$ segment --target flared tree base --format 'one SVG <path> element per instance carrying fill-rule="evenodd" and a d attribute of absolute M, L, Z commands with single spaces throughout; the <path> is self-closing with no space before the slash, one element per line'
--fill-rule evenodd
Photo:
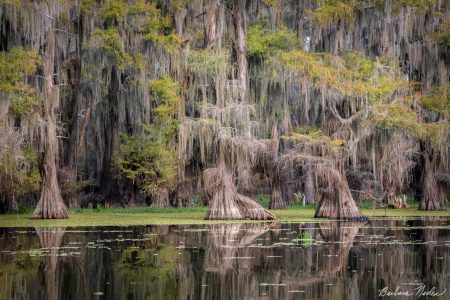
<path fill-rule="evenodd" d="M 332 170 L 328 176 L 328 182 L 329 186 L 326 192 L 323 193 L 319 206 L 315 214 L 314 218 L 324 218 L 341 220 L 363 222 L 367 221 L 367 217 L 362 215 L 352 196 L 346 179 L 344 174 L 342 174 L 336 170 Z"/>
<path fill-rule="evenodd" d="M 61 197 L 58 187 L 54 188 L 50 186 L 46 186 L 44 182 L 43 190 L 41 193 L 40 199 L 35 210 L 32 215 L 31 219 L 68 219 L 68 214 L 67 209 Z"/>
<path fill-rule="evenodd" d="M 426 210 L 430 211 L 437 210 L 446 210 L 447 196 L 446 198 L 445 188 L 441 185 L 437 183 L 436 179 L 432 170 L 432 164 L 427 157 L 425 160 L 424 173 L 422 181 L 423 190 L 421 202 L 418 210 Z"/>
<path fill-rule="evenodd" d="M 206 172 L 210 178 L 206 180 L 211 184 L 208 188 L 210 194 L 212 194 L 212 197 L 209 203 L 206 219 L 211 220 L 241 220 L 245 219 L 254 220 L 275 220 L 276 218 L 273 214 L 251 199 L 238 193 L 236 187 L 233 182 L 231 173 L 218 168 L 211 172 L 211 169 Z"/>

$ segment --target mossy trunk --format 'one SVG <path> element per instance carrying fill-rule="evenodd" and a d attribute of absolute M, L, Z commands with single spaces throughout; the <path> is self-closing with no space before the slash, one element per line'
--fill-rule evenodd
<path fill-rule="evenodd" d="M 327 177 L 327 185 L 326 189 L 322 195 L 319 205 L 314 217 L 317 218 L 325 218 L 354 221 L 365 221 L 367 218 L 362 215 L 352 196 L 345 176 L 342 172 L 335 169 L 328 172 Z"/>
<path fill-rule="evenodd" d="M 152 207 L 163 208 L 171 207 L 170 206 L 170 192 L 168 188 L 166 187 L 161 187 L 159 191 L 157 196 L 154 199 L 153 204 L 152 202 Z"/>
<path fill-rule="evenodd" d="M 303 187 L 303 204 L 307 204 L 310 205 L 315 204 L 315 196 L 316 192 L 315 187 L 314 180 L 312 172 L 313 172 L 312 167 L 308 166 L 307 165 L 305 174 L 303 178 L 304 178 Z"/>
<path fill-rule="evenodd" d="M 424 172 L 422 178 L 422 197 L 420 205 L 418 210 L 445 210 L 447 201 L 445 190 L 445 188 L 437 183 L 433 170 L 433 163 L 426 154 L 424 157 Z"/>
<path fill-rule="evenodd" d="M 287 203 L 283 198 L 283 193 L 282 191 L 280 174 L 281 170 L 279 168 L 279 138 L 278 131 L 276 123 L 272 128 L 271 153 L 272 158 L 269 164 L 270 172 L 269 170 L 270 186 L 271 192 L 269 206 L 270 209 L 280 209 L 285 207 Z"/>
<path fill-rule="evenodd" d="M 58 144 L 56 128 L 55 103 L 56 99 L 54 93 L 55 87 L 53 83 L 54 77 L 53 71 L 54 69 L 55 47 L 55 29 L 53 25 L 53 20 L 49 18 L 50 25 L 48 29 L 45 48 L 45 53 L 43 69 L 44 73 L 44 86 L 43 99 L 41 111 L 42 122 L 41 135 L 40 137 L 42 146 L 42 181 L 40 198 L 36 208 L 31 218 L 42 219 L 55 219 L 68 218 L 67 210 L 62 198 L 57 175 L 57 166 Z M 49 7 L 49 14 L 51 10 Z"/>
<path fill-rule="evenodd" d="M 271 192 L 269 205 L 269 209 L 280 209 L 286 207 L 286 201 L 284 201 L 281 186 L 280 178 L 279 174 L 273 174 L 271 180 Z"/>
<path fill-rule="evenodd" d="M 68 79 L 70 88 L 67 105 L 64 109 L 67 111 L 68 123 L 68 138 L 64 148 L 64 164 L 63 183 L 70 186 L 76 185 L 77 177 L 77 162 L 79 146 L 78 145 L 78 139 L 80 112 L 81 71 L 81 61 L 83 37 L 82 26 L 83 18 L 78 15 L 76 27 L 74 25 L 75 33 L 78 38 L 76 46 L 76 52 L 74 57 L 70 60 L 71 64 L 68 72 L 70 75 Z M 80 207 L 80 196 L 74 193 L 63 193 L 63 194 L 69 207 Z"/>
<path fill-rule="evenodd" d="M 233 180 L 232 173 L 226 164 L 224 153 L 224 149 L 219 146 L 219 150 L 217 168 L 213 169 L 205 170 L 204 178 L 207 175 L 205 182 L 209 182 L 208 193 L 212 195 L 211 199 L 208 204 L 208 209 L 206 219 L 213 220 L 238 220 L 242 219 L 261 220 L 274 220 L 275 216 L 256 202 L 248 197 L 239 194 Z"/>
<path fill-rule="evenodd" d="M 118 95 L 120 82 L 119 81 L 117 68 L 114 65 L 111 70 L 111 79 L 108 91 L 108 97 L 107 95 L 108 103 L 109 113 L 106 117 L 109 126 L 104 126 L 104 150 L 102 172 L 100 177 L 99 190 L 99 194 L 100 196 L 99 201 L 103 202 L 117 200 L 121 201 L 119 193 L 119 188 L 117 180 L 112 173 L 114 151 L 117 149 L 119 128 L 119 97 Z"/>

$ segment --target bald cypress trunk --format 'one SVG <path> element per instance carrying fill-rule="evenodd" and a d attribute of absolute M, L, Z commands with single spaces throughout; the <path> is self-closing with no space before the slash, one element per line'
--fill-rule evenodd
<path fill-rule="evenodd" d="M 55 219 L 68 218 L 67 210 L 62 198 L 57 176 L 57 166 L 56 161 L 58 153 L 58 142 L 57 138 L 55 109 L 56 95 L 53 93 L 56 88 L 53 83 L 53 77 L 55 53 L 55 36 L 53 20 L 49 18 L 48 22 L 50 22 L 47 35 L 45 49 L 45 54 L 43 67 L 44 75 L 44 89 L 43 93 L 44 97 L 41 110 L 42 126 L 40 133 L 43 154 L 42 163 L 42 181 L 40 198 L 36 208 L 31 218 Z M 49 12 L 51 16 L 51 8 L 49 4 Z"/>
<path fill-rule="evenodd" d="M 234 5 L 233 18 L 234 16 L 235 42 L 235 47 L 237 62 L 238 101 L 241 103 L 248 104 L 247 86 L 248 80 L 248 66 L 247 59 L 245 21 L 245 1 L 241 0 L 235 0 Z M 249 162 L 243 162 L 238 166 L 237 171 L 238 175 L 237 182 L 237 187 L 240 193 L 250 197 L 254 192 L 254 188 L 252 182 L 252 170 Z M 247 115 L 248 120 L 244 120 L 245 127 L 241 129 L 244 136 L 248 138 L 251 136 L 250 121 L 250 116 Z"/>
<path fill-rule="evenodd" d="M 79 128 L 78 124 L 80 117 L 80 100 L 81 78 L 81 59 L 83 38 L 82 23 L 82 17 L 78 15 L 76 27 L 74 26 L 76 36 L 78 37 L 75 57 L 70 60 L 72 67 L 68 72 L 70 81 L 70 90 L 69 99 L 67 107 L 68 127 L 68 138 L 66 146 L 64 150 L 65 154 L 65 171 L 63 174 L 63 182 L 72 185 L 76 184 L 77 176 L 77 161 L 79 149 L 78 144 Z M 69 195 L 65 194 L 66 201 L 69 207 L 80 207 L 79 195 L 71 193 Z M 85 120 L 89 118 L 89 113 L 85 110 L 84 115 Z"/>
<path fill-rule="evenodd" d="M 277 209 L 284 208 L 288 204 L 284 201 L 281 186 L 281 178 L 280 174 L 281 170 L 279 168 L 279 139 L 277 125 L 275 124 L 272 128 L 272 132 L 271 151 L 272 159 L 269 163 L 270 172 L 269 172 L 271 193 L 270 197 L 269 208 L 272 209 Z"/>
<path fill-rule="evenodd" d="M 447 203 L 446 194 L 444 188 L 438 184 L 435 178 L 433 170 L 434 158 L 431 162 L 427 154 L 424 155 L 424 166 L 422 180 L 422 197 L 420 205 L 419 210 L 446 210 L 446 201 Z"/>
<path fill-rule="evenodd" d="M 226 162 L 224 150 L 219 141 L 217 164 L 217 168 L 205 170 L 204 175 L 204 180 L 208 185 L 208 192 L 212 197 L 208 204 L 208 209 L 206 219 L 213 220 L 237 220 L 241 219 L 262 220 L 274 220 L 275 216 L 253 200 L 243 195 L 239 194 L 233 180 L 232 173 Z"/>
<path fill-rule="evenodd" d="M 158 194 L 154 199 L 153 204 L 152 202 L 152 207 L 165 208 L 169 207 L 170 205 L 170 196 L 169 189 L 166 187 L 161 187 L 159 190 Z"/>
<path fill-rule="evenodd" d="M 362 215 L 351 194 L 346 177 L 341 171 L 335 170 L 330 170 L 327 176 L 327 186 L 325 191 L 322 196 L 319 206 L 315 214 L 314 218 L 324 218 L 348 220 L 355 221 L 364 220 L 368 219 Z"/>
<path fill-rule="evenodd" d="M 117 180 L 112 174 L 113 155 L 118 143 L 117 139 L 119 131 L 119 99 L 118 95 L 119 87 L 119 81 L 117 68 L 114 65 L 111 70 L 111 80 L 108 92 L 108 97 L 109 113 L 107 117 L 109 126 L 105 126 L 105 132 L 104 151 L 102 171 L 100 178 L 99 192 L 101 196 L 100 199 L 103 201 L 112 201 L 115 197 L 115 200 L 120 197 L 119 195 Z"/>
<path fill-rule="evenodd" d="M 303 190 L 304 198 L 304 203 L 310 205 L 315 203 L 315 193 L 316 195 L 314 180 L 312 172 L 313 172 L 312 167 L 307 165 L 305 168 L 306 172 L 304 176 Z"/>

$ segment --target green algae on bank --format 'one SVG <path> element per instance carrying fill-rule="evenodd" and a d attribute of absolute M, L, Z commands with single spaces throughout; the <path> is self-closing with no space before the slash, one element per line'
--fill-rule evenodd
<path fill-rule="evenodd" d="M 31 219 L 31 213 L 13 214 L 0 215 L 0 227 L 42 227 L 65 226 L 71 227 L 82 226 L 121 226 L 144 225 L 167 225 L 200 224 L 234 223 L 255 222 L 250 220 L 231 221 L 215 221 L 205 220 L 207 207 L 187 208 L 174 208 L 160 209 L 144 207 L 129 209 L 125 208 L 85 209 L 79 209 L 69 210 L 69 219 L 51 220 L 41 220 Z M 375 219 L 383 217 L 395 218 L 414 217 L 450 217 L 450 211 L 420 211 L 415 208 L 410 208 L 406 209 L 362 209 L 363 214 L 371 219 Z M 313 207 L 306 208 L 291 208 L 271 211 L 277 218 L 277 222 L 319 222 L 325 219 L 313 219 L 315 211 Z"/>

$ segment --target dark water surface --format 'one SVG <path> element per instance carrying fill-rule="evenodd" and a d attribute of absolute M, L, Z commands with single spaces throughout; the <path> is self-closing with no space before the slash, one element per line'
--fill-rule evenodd
<path fill-rule="evenodd" d="M 377 219 L 365 224 L 336 222 L 271 224 L 261 223 L 178 226 L 96 227 L 76 228 L 0 228 L 0 299 L 376 299 L 381 294 L 402 293 L 404 299 L 431 299 L 450 299 L 449 283 L 450 265 L 450 218 L 425 218 L 421 219 Z"/>

